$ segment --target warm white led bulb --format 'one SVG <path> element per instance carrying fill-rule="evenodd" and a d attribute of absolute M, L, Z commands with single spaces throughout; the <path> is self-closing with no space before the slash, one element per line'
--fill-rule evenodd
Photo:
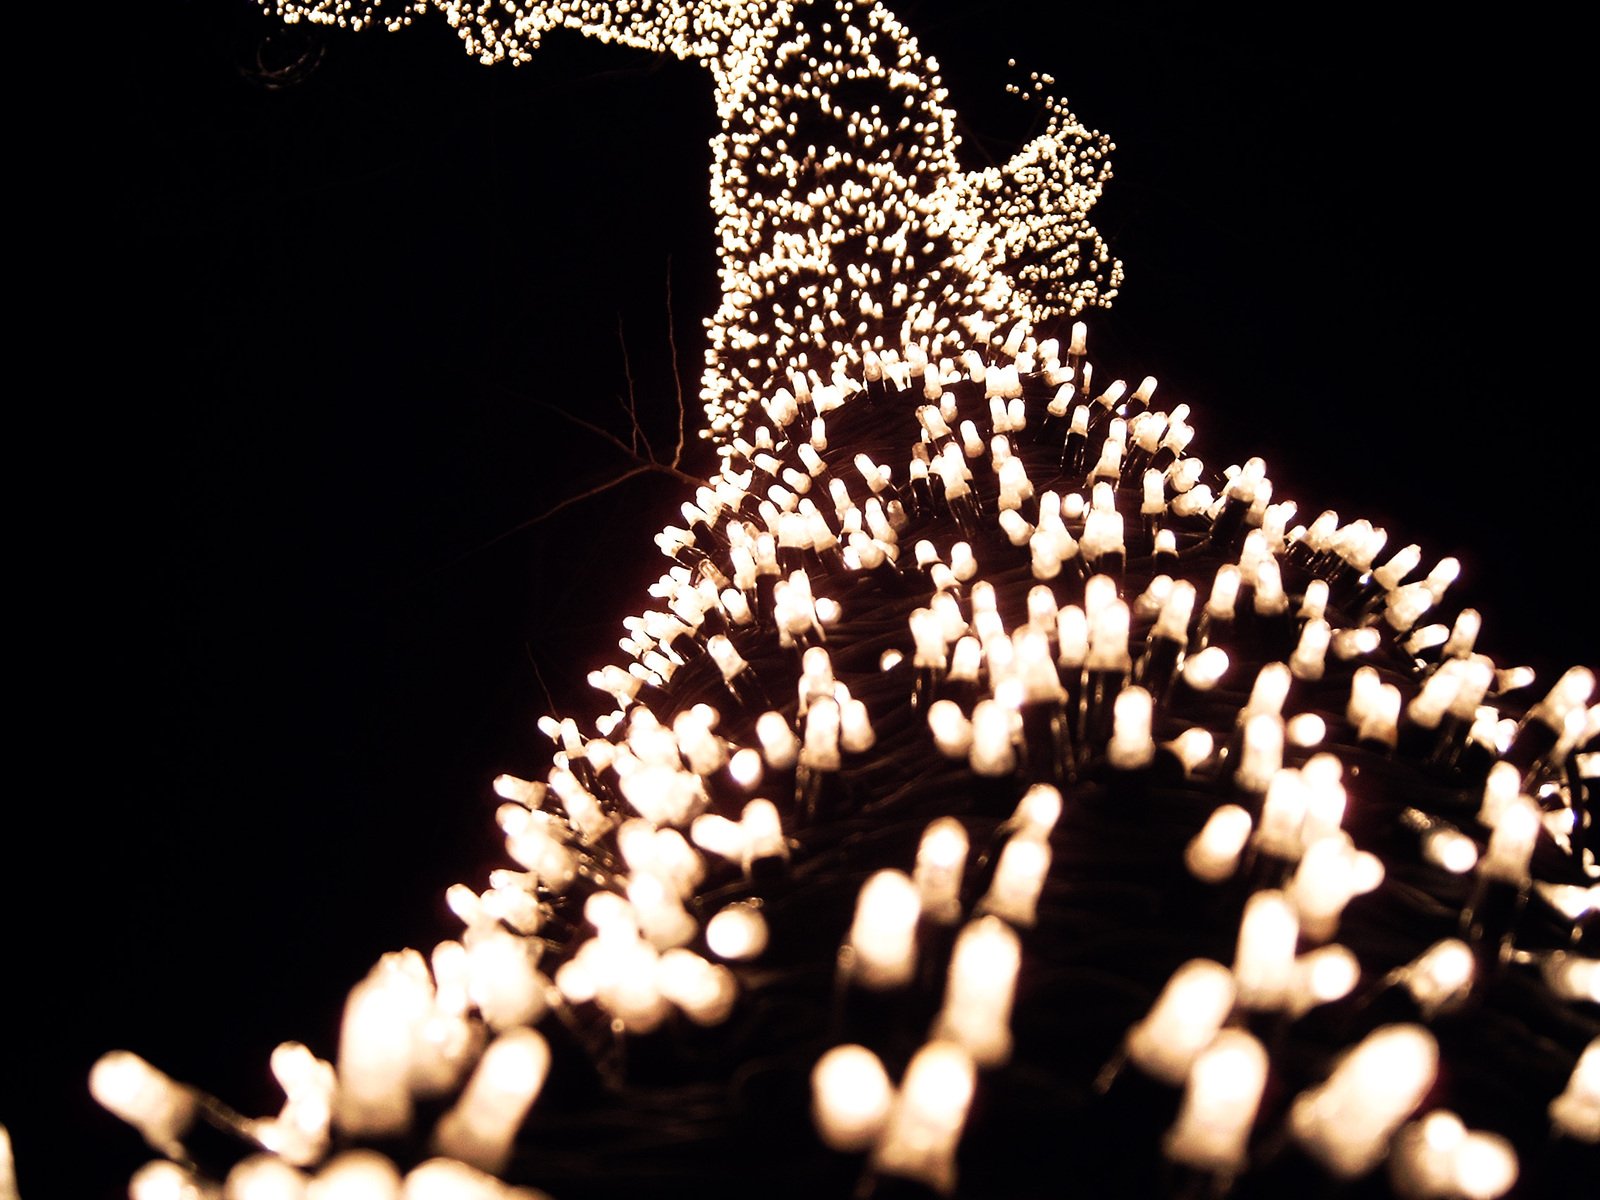
<path fill-rule="evenodd" d="M 952 1192 L 955 1180 L 955 1153 L 975 1088 L 975 1066 L 965 1049 L 947 1041 L 932 1041 L 924 1045 L 912 1059 L 872 1159 L 877 1171 L 918 1181 L 942 1193 Z"/>
<path fill-rule="evenodd" d="M 1185 865 L 1195 878 L 1206 883 L 1220 883 L 1232 877 L 1238 867 L 1241 855 L 1252 831 L 1253 823 L 1249 813 L 1239 805 L 1225 804 L 1215 809 L 1201 830 L 1189 843 L 1185 851 Z"/>
<path fill-rule="evenodd" d="M 182 1157 L 181 1141 L 193 1123 L 196 1112 L 196 1100 L 192 1090 L 175 1082 L 141 1058 L 127 1051 L 113 1051 L 102 1056 L 91 1069 L 89 1083 L 91 1095 L 103 1107 L 139 1131 L 151 1148 L 176 1157 Z"/>
<path fill-rule="evenodd" d="M 894 1100 L 894 1089 L 880 1060 L 870 1050 L 858 1045 L 841 1045 L 831 1049 L 820 1058 L 811 1074 L 813 1121 L 823 1142 L 835 1151 L 852 1152 L 864 1150 L 871 1146 L 886 1123 Z"/>
<path fill-rule="evenodd" d="M 1266 1081 L 1267 1061 L 1266 1051 L 1251 1034 L 1239 1029 L 1223 1029 L 1194 1062 L 1188 1078 L 1183 1105 L 1163 1144 L 1166 1155 L 1176 1163 L 1200 1171 L 1226 1176 L 1238 1174 L 1244 1167 L 1246 1147 Z"/>
<path fill-rule="evenodd" d="M 1224 965 L 1198 958 L 1181 965 L 1172 975 L 1146 1017 L 1130 1028 L 1124 1044 L 1130 1060 L 1150 1075 L 1173 1087 L 1183 1084 L 1196 1058 L 1210 1044 L 1234 1007 L 1236 988 L 1233 974 Z"/>
<path fill-rule="evenodd" d="M 1239 1004 L 1247 1010 L 1276 1010 L 1284 1008 L 1291 1000 L 1294 977 L 1294 961 L 1299 925 L 1294 907 L 1282 891 L 1263 890 L 1253 893 L 1246 903 L 1240 925 L 1233 971 L 1237 982 Z"/>
<path fill-rule="evenodd" d="M 399 1200 L 402 1186 L 401 1174 L 386 1156 L 371 1150 L 347 1150 L 332 1158 L 317 1171 L 308 1189 L 307 1200 Z"/>
<path fill-rule="evenodd" d="M 241 1160 L 228 1172 L 223 1189 L 223 1200 L 305 1200 L 310 1180 L 305 1173 L 274 1155 L 258 1154 Z"/>
<path fill-rule="evenodd" d="M 1020 927 L 1027 928 L 1034 924 L 1039 895 L 1049 870 L 1052 854 L 1048 843 L 1033 837 L 1014 834 L 1003 847 L 990 888 L 978 906 L 982 911 L 995 914 Z"/>
<path fill-rule="evenodd" d="M 1154 759 L 1156 747 L 1151 735 L 1152 701 L 1149 691 L 1133 685 L 1122 690 L 1115 699 L 1113 733 L 1107 748 L 1107 760 L 1114 769 L 1133 770 L 1148 766 Z"/>
<path fill-rule="evenodd" d="M 942 924 L 951 924 L 960 917 L 960 891 L 969 845 L 965 828 L 954 817 L 942 817 L 929 824 L 923 833 L 917 853 L 914 880 L 921 898 L 923 912 L 929 919 Z"/>
<path fill-rule="evenodd" d="M 882 870 L 870 877 L 860 891 L 848 941 L 851 958 L 851 978 L 869 988 L 882 989 L 902 986 L 912 978 L 916 961 L 915 930 L 921 910 L 921 897 L 912 878 L 897 870 Z"/>
<path fill-rule="evenodd" d="M 1351 1179 L 1365 1174 L 1380 1162 L 1397 1127 L 1413 1112 L 1435 1080 L 1439 1052 L 1433 1036 L 1418 1024 L 1381 1026 L 1343 1056 L 1325 1083 L 1300 1094 L 1291 1107 L 1289 1123 L 1293 1136 L 1311 1156 L 1339 1178 Z"/>
<path fill-rule="evenodd" d="M 758 957 L 765 950 L 769 936 L 767 923 L 758 906 L 746 902 L 738 902 L 727 906 L 714 915 L 706 925 L 705 934 L 708 948 L 718 957 L 728 961 L 748 961 Z"/>
<path fill-rule="evenodd" d="M 989 915 L 970 922 L 958 936 L 950 963 L 943 1006 L 935 1027 L 935 1036 L 953 1041 L 964 1047 L 979 1067 L 1001 1066 L 1011 1055 L 1010 1015 L 1021 957 L 1020 943 L 1015 932 L 1001 919 Z"/>
<path fill-rule="evenodd" d="M 128 1200 L 206 1200 L 210 1190 L 197 1175 L 174 1162 L 157 1160 L 144 1164 L 129 1179 Z"/>
<path fill-rule="evenodd" d="M 491 1173 L 500 1173 L 509 1159 L 514 1138 L 543 1085 L 550 1063 L 550 1048 L 541 1034 L 526 1026 L 502 1033 L 488 1046 L 455 1105 L 439 1121 L 433 1141 L 439 1152 Z"/>
<path fill-rule="evenodd" d="M 1600 1144 L 1600 1037 L 1589 1043 L 1579 1057 L 1563 1092 L 1549 1103 L 1548 1112 L 1552 1125 L 1561 1135 L 1590 1144 Z"/>

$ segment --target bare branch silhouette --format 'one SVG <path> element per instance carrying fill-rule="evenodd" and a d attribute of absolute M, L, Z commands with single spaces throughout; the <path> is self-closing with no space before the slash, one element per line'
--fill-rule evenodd
<path fill-rule="evenodd" d="M 666 290 L 666 315 L 669 349 L 677 409 L 677 437 L 671 464 L 675 468 L 680 465 L 684 448 L 686 432 L 686 416 L 681 374 L 679 368 L 678 351 L 675 337 L 671 266 L 672 262 L 670 254 L 667 259 Z"/>
<path fill-rule="evenodd" d="M 638 419 L 636 386 L 631 367 L 631 362 L 625 338 L 622 317 L 619 312 L 617 330 L 627 388 L 627 398 L 625 408 L 631 422 L 632 436 L 636 455 L 638 443 L 642 440 L 647 458 L 651 461 L 655 461 L 655 452 L 647 434 Z M 680 428 L 683 419 L 680 411 Z M 670 331 L 670 311 L 669 313 L 669 333 Z"/>
<path fill-rule="evenodd" d="M 625 443 L 614 434 L 602 427 L 576 415 L 557 405 L 528 396 L 526 402 L 550 412 L 605 440 L 630 457 L 638 458 L 637 450 Z M 649 461 L 654 461 L 652 455 Z"/>

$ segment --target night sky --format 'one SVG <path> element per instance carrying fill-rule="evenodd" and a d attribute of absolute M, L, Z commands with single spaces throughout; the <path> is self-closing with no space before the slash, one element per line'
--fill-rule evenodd
<path fill-rule="evenodd" d="M 23 1194 L 114 1193 L 145 1154 L 135 1134 L 92 1106 L 83 1080 L 97 1053 L 123 1046 L 253 1114 L 278 1106 L 266 1059 L 276 1041 L 299 1038 L 331 1058 L 343 994 L 382 951 L 454 935 L 441 893 L 500 864 L 489 781 L 502 770 L 535 775 L 547 754 L 536 716 L 601 712 L 584 685 L 661 569 L 650 538 L 684 497 L 678 483 L 646 476 L 529 525 L 552 506 L 619 473 L 621 456 L 555 409 L 626 435 L 624 343 L 643 425 L 658 449 L 671 450 L 675 412 L 668 311 L 691 421 L 716 264 L 705 191 L 712 90 L 696 67 L 556 36 L 521 69 L 479 67 L 436 17 L 406 31 L 261 42 L 274 25 L 243 4 L 172 3 L 151 14 L 102 101 L 112 137 L 93 272 L 83 291 L 71 387 L 44 406 L 55 437 L 74 448 L 45 556 L 50 683 L 41 689 L 39 785 L 59 814 L 53 845 L 26 849 L 45 895 L 69 895 L 70 926 L 89 946 L 44 995 L 49 1067 L 7 1074 L 4 1120 L 16 1140 Z M 941 2 L 895 6 L 941 64 L 976 162 L 1024 139 L 1032 111 L 1003 95 L 1005 58 L 1052 73 L 1084 122 L 1113 135 L 1115 176 L 1094 219 L 1128 267 L 1122 298 L 1090 321 L 1097 380 L 1156 374 L 1166 405 L 1189 401 L 1208 465 L 1263 454 L 1281 495 L 1388 526 L 1392 541 L 1463 559 L 1462 594 L 1485 612 L 1484 651 L 1542 671 L 1600 659 L 1576 565 L 1593 552 L 1595 419 L 1586 379 L 1589 322 L 1561 296 L 1580 274 L 1577 106 L 1561 28 L 1394 25 L 1390 5 L 1341 5 L 1325 25 L 1252 25 L 1204 7 Z M 704 470 L 707 443 L 690 439 L 684 467 Z M 76 1149 L 58 1169 L 45 1148 L 64 1136 Z M 49 927 L 37 899 L 13 921 Z"/>

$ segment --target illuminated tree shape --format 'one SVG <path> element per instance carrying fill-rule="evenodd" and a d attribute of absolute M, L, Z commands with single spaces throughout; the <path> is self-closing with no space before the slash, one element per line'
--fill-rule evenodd
<path fill-rule="evenodd" d="M 432 7 L 440 10 L 472 54 L 486 64 L 526 62 L 551 30 L 572 30 L 597 40 L 698 62 L 711 72 L 721 127 L 711 142 L 710 201 L 720 245 L 721 304 L 710 320 L 701 392 L 711 436 L 726 450 L 753 405 L 796 370 L 830 383 L 834 370 L 860 370 L 864 349 L 895 349 L 931 335 L 936 355 L 985 345 L 994 328 L 1110 305 L 1123 271 L 1087 217 L 1110 175 L 1108 138 L 1085 129 L 1061 101 L 1045 97 L 1046 128 L 1000 168 L 964 173 L 957 159 L 959 140 L 937 63 L 884 5 L 845 0 L 807 5 L 782 2 L 468 4 L 262 0 L 286 20 L 399 29 Z"/>
<path fill-rule="evenodd" d="M 1541 696 L 1476 652 L 1477 613 L 1447 614 L 1454 559 L 1430 568 L 1364 520 L 1297 519 L 1258 458 L 1214 471 L 1192 453 L 1188 407 L 1160 408 L 1154 380 L 1095 388 L 1081 325 L 1065 347 L 1030 322 L 1109 299 L 1119 272 L 1082 218 L 1104 181 L 1103 147 L 1052 100 L 1050 128 L 998 170 L 964 175 L 935 66 L 881 7 L 841 3 L 812 30 L 797 6 L 617 6 L 439 7 L 484 61 L 521 60 L 555 27 L 703 61 L 714 73 L 724 127 L 713 146 L 713 200 L 723 244 L 723 304 L 712 324 L 705 400 L 723 462 L 657 542 L 670 564 L 612 663 L 588 677 L 615 707 L 591 727 L 546 718 L 557 753 L 543 779 L 497 778 L 510 867 L 448 893 L 462 939 L 386 956 L 349 997 L 335 1072 L 297 1045 L 273 1056 L 285 1110 L 236 1132 L 279 1157 L 249 1166 L 292 1193 L 314 1169 L 326 1194 L 396 1194 L 397 1167 L 362 1150 L 324 1161 L 331 1133 L 458 1160 L 413 1166 L 406 1192 L 508 1196 L 480 1170 L 547 1182 L 537 1143 L 576 1139 L 575 1123 L 541 1131 L 538 1091 L 564 1057 L 681 1134 L 766 1171 L 757 1184 L 843 1195 L 861 1170 L 946 1192 L 965 1187 L 1018 1196 L 1040 1169 L 1101 1194 L 1140 1188 L 1161 1155 L 1182 1172 L 1173 1189 L 1219 1193 L 1259 1165 L 1254 1196 L 1341 1185 L 1385 1162 L 1402 1195 L 1501 1195 L 1518 1177 L 1517 1149 L 1599 1139 L 1594 959 L 1568 952 L 1595 919 L 1594 791 L 1600 724 L 1592 671 L 1574 667 Z M 803 1065 L 822 1154 L 803 1134 L 774 1162 L 740 1144 L 772 1114 L 711 1085 L 688 1108 L 629 1079 L 628 1050 L 643 1043 L 666 1076 L 750 1080 L 751 1060 Z M 180 1160 L 195 1115 L 218 1109 L 131 1055 L 110 1054 L 91 1082 L 100 1101 Z M 672 1138 L 620 1139 L 600 1120 L 591 1151 L 623 1192 Z M 1464 1124 L 1494 1107 L 1497 1063 L 1528 1066 L 1512 1142 Z M 279 5 L 283 14 L 357 27 L 377 21 L 377 7 Z M 889 127 L 852 88 L 903 96 L 906 128 Z M 1062 1094 L 1086 1094 L 1100 1064 L 1109 1105 L 1063 1114 Z M 147 1183 L 181 1189 L 185 1168 L 161 1165 Z M 728 1181 L 725 1161 L 709 1158 L 696 1182 Z M 445 1105 L 429 1132 L 414 1115 Z"/>

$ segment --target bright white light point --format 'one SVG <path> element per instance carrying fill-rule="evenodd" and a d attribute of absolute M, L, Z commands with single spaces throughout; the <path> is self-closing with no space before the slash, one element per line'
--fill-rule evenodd
<path fill-rule="evenodd" d="M 1550 1103 L 1548 1110 L 1552 1125 L 1564 1135 L 1589 1144 L 1600 1143 L 1600 1038 L 1595 1038 L 1581 1053 L 1563 1092 Z"/>
<path fill-rule="evenodd" d="M 542 802 L 545 792 L 545 785 L 507 774 L 500 774 L 493 782 L 494 791 L 503 799 L 514 801 L 529 808 L 538 808 Z"/>
<path fill-rule="evenodd" d="M 881 989 L 899 986 L 909 981 L 915 968 L 915 929 L 921 909 L 921 898 L 912 879 L 901 871 L 882 870 L 870 877 L 860 891 L 848 943 L 854 957 L 854 977 L 869 988 Z"/>
<path fill-rule="evenodd" d="M 520 1200 L 516 1193 L 491 1176 L 460 1162 L 444 1158 L 434 1158 L 418 1165 L 407 1174 L 404 1184 L 403 1200 Z"/>
<path fill-rule="evenodd" d="M 1176 1162 L 1202 1171 L 1231 1175 L 1243 1169 L 1246 1147 L 1266 1080 L 1267 1056 L 1259 1041 L 1243 1030 L 1229 1029 L 1221 1032 L 1194 1064 L 1188 1080 L 1182 1109 L 1163 1143 L 1167 1156 Z"/>
<path fill-rule="evenodd" d="M 881 655 L 879 661 L 879 668 L 883 671 L 890 671 L 904 661 L 904 654 L 899 649 L 887 649 Z"/>
<path fill-rule="evenodd" d="M 858 1045 L 843 1045 L 832 1048 L 819 1059 L 811 1074 L 813 1117 L 819 1135 L 825 1144 L 836 1151 L 847 1152 L 864 1150 L 874 1142 L 887 1120 L 893 1100 L 893 1087 L 881 1062 L 870 1050 Z"/>
<path fill-rule="evenodd" d="M 1238 805 L 1226 804 L 1214 810 L 1203 828 L 1190 842 L 1185 852 L 1185 864 L 1194 877 L 1206 883 L 1219 883 L 1231 877 L 1237 869 L 1240 857 L 1253 829 L 1253 821 L 1248 811 Z"/>
<path fill-rule="evenodd" d="M 1011 820 L 1019 832 L 1025 836 L 1047 839 L 1060 817 L 1063 806 L 1063 800 L 1059 790 L 1048 784 L 1035 784 L 1027 791 L 1019 802 Z"/>
<path fill-rule="evenodd" d="M 1557 994 L 1566 999 L 1600 1003 L 1600 959 L 1581 957 L 1556 950 L 1550 954 L 1544 965 L 1544 974 L 1547 981 Z"/>
<path fill-rule="evenodd" d="M 1355 955 L 1346 947 L 1339 945 L 1323 946 L 1303 956 L 1296 963 L 1296 1007 L 1308 1007 L 1341 999 L 1352 991 L 1360 978 L 1360 965 Z"/>
<path fill-rule="evenodd" d="M 145 1164 L 134 1173 L 129 1182 L 129 1200 L 203 1200 L 205 1194 L 190 1172 L 170 1161 L 154 1161 Z"/>
<path fill-rule="evenodd" d="M 923 833 L 917 853 L 914 880 L 919 892 L 924 913 L 931 919 L 947 925 L 960 917 L 959 893 L 969 846 L 967 834 L 960 822 L 952 817 L 943 817 L 931 822 Z"/>
<path fill-rule="evenodd" d="M 1289 998 L 1293 978 L 1295 945 L 1300 931 L 1294 908 L 1280 890 L 1264 890 L 1253 893 L 1246 903 L 1239 930 L 1234 967 L 1241 1006 L 1254 1010 L 1273 1010 L 1281 1008 Z"/>
<path fill-rule="evenodd" d="M 1431 1011 L 1454 997 L 1472 981 L 1476 967 L 1471 948 L 1463 941 L 1455 938 L 1438 941 L 1403 970 L 1404 982 L 1425 1012 Z"/>
<path fill-rule="evenodd" d="M 1422 838 L 1422 852 L 1427 860 L 1453 874 L 1464 874 L 1472 870 L 1478 862 L 1478 850 L 1472 839 L 1454 829 L 1439 829 L 1427 832 Z"/>
<path fill-rule="evenodd" d="M 760 782 L 763 774 L 763 765 L 760 753 L 751 748 L 747 747 L 736 751 L 729 760 L 728 768 L 731 776 L 738 785 L 746 789 L 752 788 Z"/>
<path fill-rule="evenodd" d="M 510 1155 L 514 1137 L 542 1086 L 550 1064 L 550 1052 L 543 1036 L 531 1028 L 519 1027 L 500 1034 L 488 1047 L 454 1106 L 440 1119 L 433 1143 L 440 1152 L 493 1174 L 503 1170 Z"/>
<path fill-rule="evenodd" d="M 388 1158 L 374 1151 L 350 1150 L 340 1154 L 324 1165 L 316 1174 L 308 1194 L 311 1200 L 395 1200 L 400 1194 L 402 1183 L 399 1171 Z"/>
<path fill-rule="evenodd" d="M 1035 922 L 1037 901 L 1050 866 L 1052 855 L 1048 843 L 1030 837 L 1013 835 L 1002 849 L 991 886 L 980 905 L 981 910 L 996 914 L 1021 927 L 1031 927 Z"/>
<path fill-rule="evenodd" d="M 165 1153 L 177 1153 L 177 1144 L 192 1123 L 195 1109 L 194 1093 L 178 1084 L 138 1056 L 126 1051 L 113 1051 L 102 1056 L 91 1069 L 89 1083 L 91 1095 L 103 1107 L 138 1130 L 150 1146 Z"/>
<path fill-rule="evenodd" d="M 958 705 L 949 700 L 940 700 L 931 705 L 928 712 L 928 724 L 940 751 L 950 758 L 964 757 L 972 744 L 972 726 Z"/>
<path fill-rule="evenodd" d="M 1393 1132 L 1414 1110 L 1433 1083 L 1438 1065 L 1438 1047 L 1431 1034 L 1419 1025 L 1389 1025 L 1377 1029 L 1341 1059 L 1326 1082 L 1297 1096 L 1290 1111 L 1290 1130 L 1307 1151 L 1337 1176 L 1349 1179 L 1366 1173 L 1382 1159 Z"/>
<path fill-rule="evenodd" d="M 969 1109 L 975 1085 L 975 1067 L 967 1052 L 951 1042 L 935 1041 L 925 1044 L 912 1059 L 887 1126 L 874 1154 L 874 1163 L 879 1171 L 919 1180 L 941 1192 L 951 1191 L 954 1181 L 954 1152 Z"/>
<path fill-rule="evenodd" d="M 842 608 L 836 601 L 827 597 L 821 597 L 815 601 L 815 609 L 818 621 L 825 626 L 830 626 L 836 624 L 842 616 Z"/>
<path fill-rule="evenodd" d="M 1471 1131 L 1455 1155 L 1455 1183 L 1463 1200 L 1495 1200 L 1509 1191 L 1518 1178 L 1519 1169 L 1515 1151 L 1507 1140 L 1491 1133 Z"/>
<path fill-rule="evenodd" d="M 1146 766 L 1154 759 L 1155 745 L 1150 735 L 1152 712 L 1152 698 L 1145 689 L 1135 686 L 1126 688 L 1119 693 L 1114 701 L 1114 730 L 1107 752 L 1109 764 L 1116 769 L 1138 769 Z"/>
<path fill-rule="evenodd" d="M 308 1179 L 306 1175 L 288 1163 L 272 1155 L 258 1154 L 242 1160 L 231 1169 L 225 1181 L 224 1200 L 303 1200 L 307 1193 Z"/>
<path fill-rule="evenodd" d="M 1528 865 L 1541 828 L 1541 812 L 1531 800 L 1518 798 L 1504 808 L 1494 825 L 1487 850 L 1479 870 L 1487 877 L 1502 880 L 1518 886 L 1526 885 L 1529 878 Z"/>
<path fill-rule="evenodd" d="M 768 939 L 768 926 L 759 909 L 749 904 L 737 903 L 728 906 L 713 916 L 706 926 L 705 934 L 708 947 L 715 956 L 728 961 L 746 961 L 758 957 L 766 947 Z"/>
<path fill-rule="evenodd" d="M 1182 677 L 1187 684 L 1199 691 L 1208 691 L 1218 683 L 1229 668 L 1229 657 L 1220 646 L 1209 646 L 1195 654 L 1186 657 L 1181 668 Z"/>
<path fill-rule="evenodd" d="M 1130 1059 L 1152 1076 L 1174 1086 L 1182 1085 L 1196 1057 L 1208 1046 L 1232 1010 L 1237 992 L 1232 973 L 1221 964 L 1198 958 L 1180 966 L 1169 979 L 1147 1017 L 1130 1028 L 1125 1043 Z"/>
<path fill-rule="evenodd" d="M 1209 731 L 1199 727 L 1191 727 L 1167 744 L 1183 764 L 1186 773 L 1191 774 L 1211 758 L 1214 750 L 1214 740 Z"/>
<path fill-rule="evenodd" d="M 729 1015 L 737 998 L 737 987 L 731 972 L 727 968 L 712 963 L 690 950 L 680 947 L 666 950 L 657 963 L 656 980 L 660 993 L 681 1009 L 686 1017 L 696 1024 L 704 1026 L 719 1024 Z"/>
<path fill-rule="evenodd" d="M 1303 748 L 1309 748 L 1321 744 L 1326 736 L 1326 724 L 1322 717 L 1314 713 L 1302 712 L 1289 719 L 1285 727 L 1285 734 L 1289 744 Z"/>
<path fill-rule="evenodd" d="M 976 919 L 963 928 L 956 942 L 948 973 L 944 1005 L 937 1024 L 938 1035 L 963 1045 L 977 1065 L 988 1067 L 999 1066 L 1009 1058 L 1011 1050 L 1009 1022 L 1017 973 L 1020 965 L 1020 945 L 1016 933 L 1001 919 L 991 916 Z"/>

